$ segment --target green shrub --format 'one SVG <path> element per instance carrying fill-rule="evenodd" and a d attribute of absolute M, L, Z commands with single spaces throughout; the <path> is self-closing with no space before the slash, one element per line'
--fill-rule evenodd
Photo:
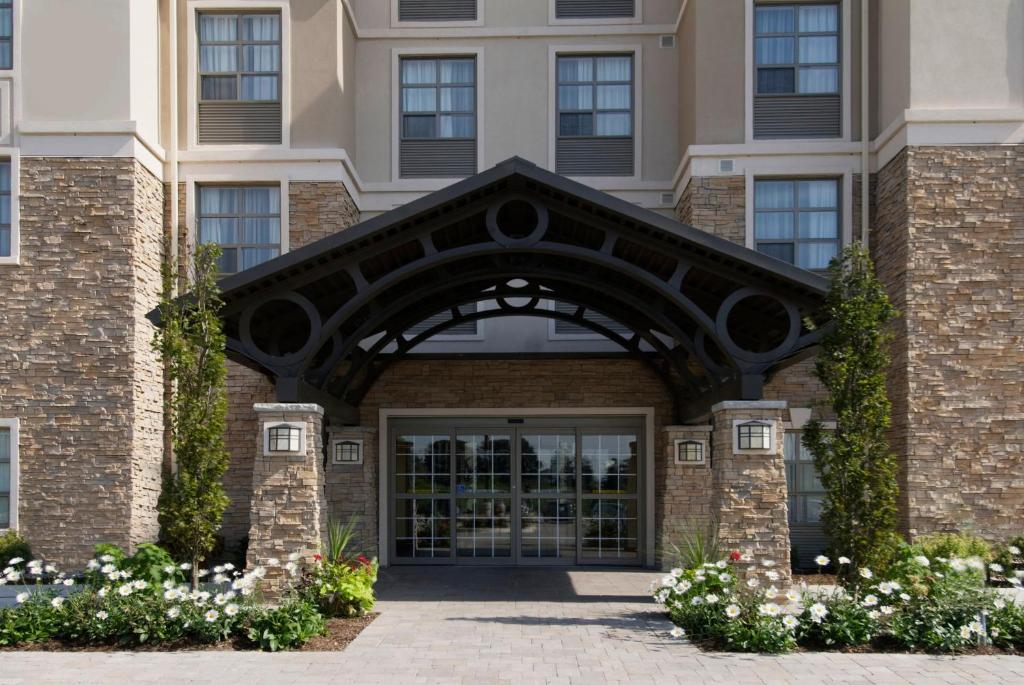
<path fill-rule="evenodd" d="M 374 585 L 377 579 L 378 566 L 376 560 L 370 560 L 361 555 L 354 562 L 332 562 L 325 559 L 319 559 L 302 590 L 303 597 L 316 605 L 326 617 L 349 617 L 360 616 L 371 610 L 375 603 Z"/>
<path fill-rule="evenodd" d="M 849 594 L 839 591 L 827 596 L 805 598 L 803 612 L 800 617 L 801 624 L 797 635 L 801 643 L 833 647 L 854 647 L 868 644 L 879 633 L 880 627 L 877 619 L 872 616 L 869 608 Z"/>
<path fill-rule="evenodd" d="M 133 578 L 146 580 L 152 584 L 157 585 L 172 575 L 176 580 L 178 576 L 178 568 L 167 551 L 152 543 L 143 543 L 138 546 L 134 555 L 124 561 L 125 568 L 131 572 Z"/>
<path fill-rule="evenodd" d="M 313 637 L 324 633 L 326 629 L 324 619 L 312 603 L 302 600 L 293 600 L 278 608 L 260 610 L 252 613 L 248 633 L 249 639 L 263 650 L 274 651 L 301 646 Z"/>
<path fill-rule="evenodd" d="M 696 519 L 690 519 L 684 522 L 674 535 L 679 540 L 670 542 L 667 546 L 667 555 L 674 565 L 686 568 L 698 568 L 707 563 L 716 563 L 724 557 L 721 552 L 718 521 L 714 517 L 706 520 Z"/>
<path fill-rule="evenodd" d="M 125 552 L 117 545 L 110 543 L 102 543 L 94 545 L 93 552 L 95 558 L 105 562 L 112 563 L 120 567 L 124 562 L 127 556 Z M 106 557 L 110 557 L 108 560 Z"/>
<path fill-rule="evenodd" d="M 1000 598 L 993 601 L 993 607 L 988 616 L 989 635 L 993 644 L 998 647 L 1024 650 L 1024 608 Z"/>
<path fill-rule="evenodd" d="M 0 646 L 5 646 L 43 641 L 54 637 L 58 632 L 64 600 L 56 596 L 56 593 L 42 591 L 18 594 L 18 606 L 12 608 L 0 609 Z"/>
<path fill-rule="evenodd" d="M 937 533 L 927 535 L 917 538 L 912 546 L 916 554 L 924 555 L 930 558 L 957 558 L 966 559 L 972 557 L 977 557 L 987 562 L 992 558 L 992 549 L 990 543 L 981 537 L 965 532 L 956 533 Z"/>
<path fill-rule="evenodd" d="M 6 567 L 11 559 L 20 558 L 24 560 L 28 560 L 32 559 L 30 548 L 24 537 L 12 530 L 9 530 L 4 532 L 0 532 L 0 567 Z"/>
<path fill-rule="evenodd" d="M 1019 586 L 1024 576 L 1024 534 L 1011 539 L 1004 544 L 999 545 L 993 549 L 992 562 L 997 566 L 992 568 L 993 574 L 998 577 L 993 580 L 1003 580 Z"/>

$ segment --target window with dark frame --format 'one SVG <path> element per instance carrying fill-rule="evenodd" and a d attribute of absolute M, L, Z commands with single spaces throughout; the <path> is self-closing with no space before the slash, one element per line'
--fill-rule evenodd
<path fill-rule="evenodd" d="M 756 249 L 762 253 L 811 271 L 823 271 L 838 253 L 841 245 L 839 200 L 840 196 L 840 180 L 833 179 L 756 179 L 754 191 L 754 236 Z"/>
<path fill-rule="evenodd" d="M 0 257 L 11 257 L 13 249 L 12 240 L 13 233 L 11 223 L 12 188 L 11 169 L 11 160 L 0 160 Z"/>
<path fill-rule="evenodd" d="M 199 58 L 200 100 L 205 101 L 280 101 L 281 39 L 280 13 L 207 13 L 199 14 Z"/>
<path fill-rule="evenodd" d="M 203 244 L 213 243 L 222 247 L 222 253 L 218 266 L 221 275 L 233 274 L 252 267 L 279 256 L 281 249 L 280 186 L 214 186 L 200 185 L 198 189 L 198 218 L 197 222 L 199 242 Z"/>
<path fill-rule="evenodd" d="M 301 431 L 299 427 L 287 425 L 271 426 L 268 430 L 268 443 L 269 451 L 274 452 L 282 452 L 295 453 L 300 451 Z"/>
<path fill-rule="evenodd" d="M 476 66 L 474 57 L 446 57 L 442 58 L 402 58 L 401 63 L 401 131 L 403 139 L 476 139 Z"/>
<path fill-rule="evenodd" d="M 9 528 L 12 516 L 11 507 L 13 486 L 11 462 L 12 458 L 12 430 L 7 427 L 0 427 L 0 529 Z"/>
<path fill-rule="evenodd" d="M 13 68 L 13 37 L 14 16 L 13 1 L 9 0 L 0 0 L 0 69 L 8 70 Z"/>
<path fill-rule="evenodd" d="M 808 524 L 819 523 L 825 492 L 813 460 L 813 455 L 802 443 L 802 432 L 788 431 L 784 438 L 784 460 L 786 471 L 789 500 L 789 523 Z"/>
<path fill-rule="evenodd" d="M 769 450 L 771 447 L 771 426 L 766 423 L 754 421 L 739 424 L 737 427 L 737 445 L 739 450 Z"/>

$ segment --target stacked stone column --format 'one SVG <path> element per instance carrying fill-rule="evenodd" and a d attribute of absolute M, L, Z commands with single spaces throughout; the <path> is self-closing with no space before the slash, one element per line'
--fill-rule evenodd
<path fill-rule="evenodd" d="M 783 414 L 787 405 L 785 401 L 727 401 L 712 406 L 713 422 L 712 447 L 713 509 L 718 517 L 720 544 L 725 552 L 737 551 L 749 557 L 748 565 L 760 565 L 766 561 L 772 564 L 782 580 L 788 579 L 790 567 L 790 550 L 786 477 L 783 453 Z M 735 422 L 750 420 L 764 421 L 772 425 L 773 443 L 769 450 L 744 451 L 737 448 Z"/>
<path fill-rule="evenodd" d="M 268 567 L 268 559 L 276 559 L 285 564 L 289 555 L 298 551 L 304 562 L 310 562 L 315 554 L 320 551 L 327 515 L 323 461 L 323 408 L 314 404 L 275 404 L 254 404 L 259 421 L 253 472 L 253 483 L 247 563 L 248 567 L 265 566 L 268 572 L 263 587 L 265 593 L 273 598 L 287 584 L 288 575 L 281 566 Z M 302 427 L 302 441 L 298 452 L 273 452 L 267 442 L 267 428 L 282 424 L 292 424 Z"/>

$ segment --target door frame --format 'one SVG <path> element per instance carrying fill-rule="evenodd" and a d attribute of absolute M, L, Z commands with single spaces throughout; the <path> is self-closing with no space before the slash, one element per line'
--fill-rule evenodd
<path fill-rule="evenodd" d="M 642 480 L 643 504 L 642 521 L 643 551 L 642 566 L 653 567 L 655 563 L 655 431 L 653 407 L 597 407 L 533 408 L 511 407 L 507 408 L 472 408 L 450 409 L 424 408 L 379 408 L 378 453 L 378 495 L 379 561 L 382 566 L 390 566 L 391 534 L 390 458 L 391 420 L 402 418 L 433 418 L 444 419 L 467 418 L 550 417 L 554 418 L 639 417 L 643 418 L 643 469 Z"/>

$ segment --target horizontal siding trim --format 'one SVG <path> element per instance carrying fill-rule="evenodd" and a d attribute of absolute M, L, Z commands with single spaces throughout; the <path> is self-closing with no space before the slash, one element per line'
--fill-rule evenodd
<path fill-rule="evenodd" d="M 754 99 L 754 138 L 839 138 L 842 134 L 841 96 L 834 95 L 803 95 L 775 96 L 757 95 Z"/>
<path fill-rule="evenodd" d="M 399 142 L 399 175 L 403 178 L 448 178 L 467 177 L 477 173 L 477 140 L 467 140 L 427 139 L 422 140 L 406 139 Z"/>
<path fill-rule="evenodd" d="M 280 144 L 282 140 L 282 110 L 280 102 L 200 102 L 198 106 L 197 128 L 199 144 Z"/>
<path fill-rule="evenodd" d="M 556 18 L 577 18 L 581 19 L 602 18 L 631 18 L 635 16 L 635 0 L 556 0 Z"/>
<path fill-rule="evenodd" d="M 563 175 L 574 176 L 634 176 L 634 167 L 635 143 L 633 138 L 611 138 L 589 137 L 587 138 L 559 138 L 556 144 L 556 172 Z"/>
<path fill-rule="evenodd" d="M 443 22 L 448 21 L 475 21 L 477 17 L 477 0 L 398 0 L 399 21 Z"/>

